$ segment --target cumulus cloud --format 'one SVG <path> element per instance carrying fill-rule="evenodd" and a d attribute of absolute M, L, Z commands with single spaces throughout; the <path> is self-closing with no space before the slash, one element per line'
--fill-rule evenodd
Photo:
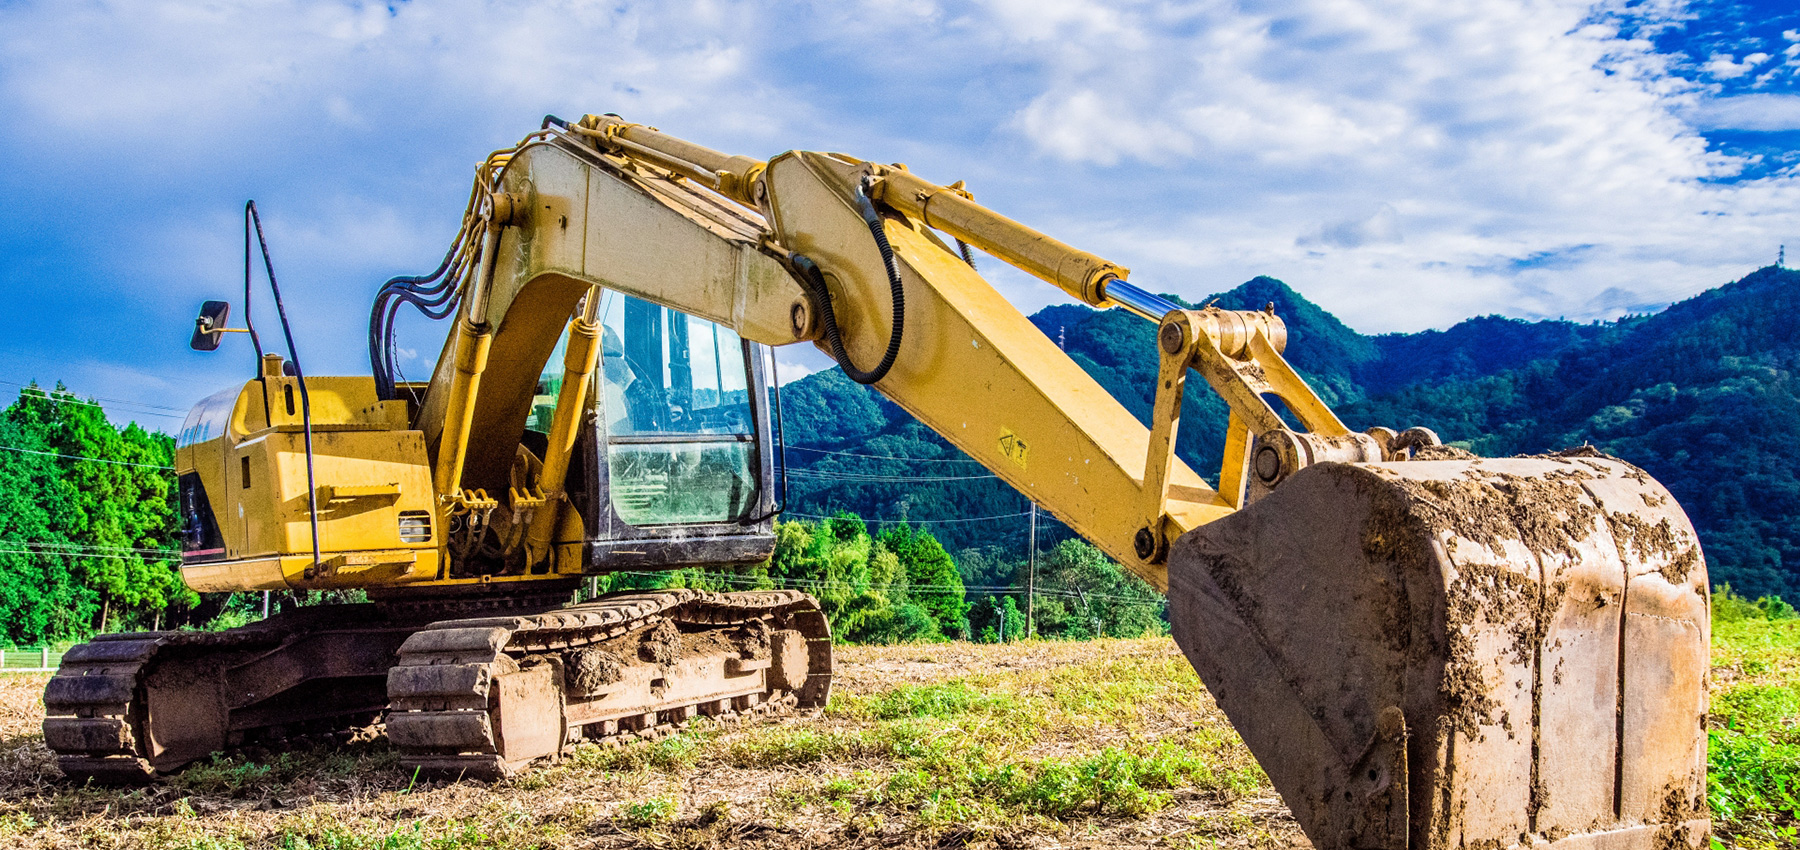
<path fill-rule="evenodd" d="M 1397 243 L 1403 241 L 1397 212 L 1390 204 L 1381 204 L 1375 211 L 1365 217 L 1348 219 L 1324 225 L 1297 238 L 1295 244 L 1301 246 L 1327 246 L 1339 248 L 1354 248 L 1370 244 Z"/>
<path fill-rule="evenodd" d="M 1800 94 L 1753 93 L 1744 95 L 1713 98 L 1696 106 L 1690 113 L 1690 117 L 1698 127 L 1705 129 L 1735 129 L 1757 131 L 1800 130 Z"/>
<path fill-rule="evenodd" d="M 1623 38 L 1586 3 L 1301 1 L 1276 5 L 1123 6 L 1108 35 L 1145 45 L 1130 62 L 1109 62 L 1101 37 L 1041 52 L 1048 85 L 1015 118 L 1014 128 L 1045 154 L 1131 184 L 1160 180 L 1178 188 L 1187 214 L 1162 227 L 1111 227 L 1116 252 L 1148 254 L 1158 272 L 1227 282 L 1262 271 L 1284 276 L 1365 330 L 1442 324 L 1490 307 L 1515 315 L 1592 317 L 1614 314 L 1622 302 L 1595 294 L 1648 275 L 1675 275 L 1661 289 L 1694 291 L 1752 269 L 1790 231 L 1799 196 L 1792 173 L 1747 182 L 1733 179 L 1748 163 L 1712 150 L 1697 126 L 1786 129 L 1791 94 L 1713 100 L 1705 87 L 1672 73 L 1675 62 L 1641 38 Z M 1382 213 L 1332 217 L 1286 242 L 1275 236 L 1320 220 L 1317 210 L 1353 207 L 1384 203 Z M 1673 4 L 1660 11 L 1667 26 L 1679 26 L 1686 11 Z M 1771 57 L 1755 53 L 1731 63 L 1748 71 Z M 1403 303 L 1370 295 L 1392 290 L 1415 293 Z M 1409 222 L 1403 244 L 1393 223 Z"/>
<path fill-rule="evenodd" d="M 1703 68 L 1711 76 L 1720 79 L 1733 79 L 1752 72 L 1760 65 L 1771 58 L 1769 53 L 1755 52 L 1746 55 L 1741 61 L 1734 61 L 1732 54 L 1720 53 L 1713 54 Z"/>

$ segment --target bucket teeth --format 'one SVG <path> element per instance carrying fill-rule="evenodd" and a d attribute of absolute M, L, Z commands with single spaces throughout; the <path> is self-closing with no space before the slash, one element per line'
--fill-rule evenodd
<path fill-rule="evenodd" d="M 1175 637 L 1316 844 L 1321 848 L 1526 846 L 1606 833 L 1605 847 L 1662 847 L 1702 841 L 1709 614 L 1704 560 L 1690 524 L 1667 492 L 1634 466 L 1604 457 L 1554 457 L 1321 465 L 1304 470 L 1248 509 L 1188 533 L 1170 554 L 1170 605 Z"/>

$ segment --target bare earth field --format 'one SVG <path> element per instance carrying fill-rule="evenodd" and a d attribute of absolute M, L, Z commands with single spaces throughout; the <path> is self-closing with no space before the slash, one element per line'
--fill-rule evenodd
<path fill-rule="evenodd" d="M 701 720 L 672 738 L 607 749 L 584 743 L 573 755 L 498 784 L 413 781 L 381 739 L 347 749 L 223 757 L 141 790 L 76 787 L 63 780 L 41 740 L 43 675 L 0 675 L 0 847 L 174 850 L 457 850 L 461 848 L 1160 847 L 1305 847 L 1305 839 L 1170 639 L 1089 642 L 839 648 L 838 685 L 829 709 L 816 716 L 728 727 Z"/>

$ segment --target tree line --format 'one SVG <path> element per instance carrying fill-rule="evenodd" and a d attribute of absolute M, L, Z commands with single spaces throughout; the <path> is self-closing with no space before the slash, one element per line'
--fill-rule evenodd
<path fill-rule="evenodd" d="M 1011 641 L 1029 637 L 1082 640 L 1098 637 L 1135 637 L 1167 633 L 1165 601 L 1161 595 L 1085 541 L 1070 538 L 1041 553 L 1034 567 L 1024 552 L 1010 555 L 997 547 L 967 548 L 951 555 L 932 532 L 906 522 L 883 524 L 877 531 L 854 513 L 842 511 L 823 520 L 784 520 L 776 524 L 776 551 L 765 565 L 742 571 L 687 569 L 662 572 L 615 574 L 601 584 L 606 590 L 688 587 L 714 591 L 789 588 L 804 590 L 817 598 L 840 642 L 872 644 L 950 640 Z"/>
<path fill-rule="evenodd" d="M 115 428 L 98 405 L 78 398 L 59 384 L 50 390 L 28 385 L 0 417 L 0 640 L 18 646 L 75 640 L 103 630 L 151 629 L 181 622 L 201 599 L 180 581 L 176 553 L 177 516 L 172 437 L 131 424 Z"/>

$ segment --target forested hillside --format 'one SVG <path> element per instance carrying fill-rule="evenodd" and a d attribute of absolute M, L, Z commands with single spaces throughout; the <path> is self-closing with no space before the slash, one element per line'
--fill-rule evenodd
<path fill-rule="evenodd" d="M 1769 267 L 1661 311 L 1603 323 L 1529 322 L 1492 316 L 1470 319 L 1444 331 L 1368 336 L 1358 334 L 1275 279 L 1259 277 L 1217 297 L 1219 307 L 1256 310 L 1271 302 L 1290 328 L 1287 355 L 1351 427 L 1422 425 L 1487 456 L 1531 453 L 1589 443 L 1642 466 L 1671 489 L 1702 532 L 1714 583 L 1729 583 L 1747 595 L 1775 594 L 1800 600 L 1800 528 L 1790 519 L 1800 512 L 1800 397 L 1793 378 L 1800 355 L 1800 271 Z M 800 379 L 784 391 L 793 510 L 817 515 L 844 508 L 874 519 L 905 518 L 932 529 L 952 551 L 993 546 L 990 556 L 1025 552 L 1026 500 L 890 404 L 832 370 Z M 1157 365 L 1152 324 L 1121 312 L 1066 305 L 1044 309 L 1032 319 L 1094 378 L 1141 418 L 1148 417 Z M 1177 451 L 1209 479 L 1216 474 L 1225 421 L 1224 404 L 1192 382 Z"/>

